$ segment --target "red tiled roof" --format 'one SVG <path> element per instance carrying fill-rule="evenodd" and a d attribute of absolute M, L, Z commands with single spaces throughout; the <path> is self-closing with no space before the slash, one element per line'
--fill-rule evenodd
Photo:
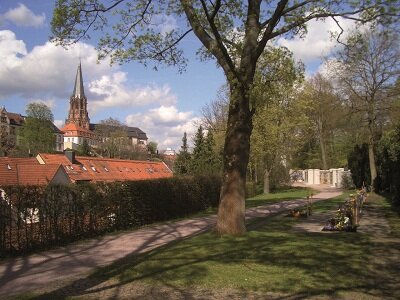
<path fill-rule="evenodd" d="M 52 164 L 44 165 L 40 165 L 38 161 L 34 158 L 18 158 L 0 157 L 0 185 L 40 185 L 49 183 L 54 177 L 60 167 L 60 164 L 56 165 Z"/>
<path fill-rule="evenodd" d="M 62 129 L 61 127 L 61 131 L 65 132 L 70 131 L 82 132 L 94 135 L 94 132 L 91 131 L 81 127 L 73 123 L 72 123 L 65 125 Z"/>
<path fill-rule="evenodd" d="M 130 181 L 151 179 L 166 178 L 174 176 L 171 171 L 163 162 L 143 161 L 113 159 L 77 156 L 76 155 L 74 165 L 62 154 L 39 154 L 45 163 L 53 163 L 62 164 L 64 167 L 66 172 L 72 181 L 87 181 L 102 182 L 125 181 Z"/>
<path fill-rule="evenodd" d="M 10 120 L 10 124 L 11 123 L 14 125 L 22 125 L 24 122 L 24 117 L 20 114 L 7 112 L 7 116 Z"/>
<path fill-rule="evenodd" d="M 18 173 L 18 183 L 21 185 L 44 185 L 49 183 L 54 177 L 61 166 L 59 165 L 50 164 L 48 165 L 17 165 Z"/>

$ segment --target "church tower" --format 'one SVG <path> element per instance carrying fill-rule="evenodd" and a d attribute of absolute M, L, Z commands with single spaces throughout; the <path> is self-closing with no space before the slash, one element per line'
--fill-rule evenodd
<path fill-rule="evenodd" d="M 89 125 L 90 121 L 88 116 L 87 107 L 87 99 L 84 92 L 83 79 L 81 65 L 81 63 L 79 63 L 76 76 L 74 89 L 73 94 L 70 98 L 70 105 L 68 117 L 65 122 L 65 125 L 74 124 L 89 131 Z"/>

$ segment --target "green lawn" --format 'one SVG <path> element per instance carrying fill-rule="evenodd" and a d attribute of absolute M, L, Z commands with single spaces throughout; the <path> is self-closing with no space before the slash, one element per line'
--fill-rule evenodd
<path fill-rule="evenodd" d="M 268 194 L 261 194 L 254 197 L 248 198 L 245 202 L 246 208 L 249 208 L 263 205 L 276 203 L 284 201 L 304 198 L 316 194 L 319 193 L 309 188 L 299 187 L 286 187 L 277 190 Z M 218 208 L 209 208 L 205 211 L 199 212 L 187 217 L 200 217 L 207 216 L 211 214 L 217 214 Z"/>
<path fill-rule="evenodd" d="M 297 199 L 304 198 L 308 196 L 315 195 L 317 192 L 309 188 L 297 187 L 286 187 L 286 188 L 275 191 L 269 194 L 261 194 L 251 198 L 246 199 L 246 208 L 258 206 L 268 204 Z"/>
<path fill-rule="evenodd" d="M 118 294 L 126 288 L 132 296 L 144 286 L 154 290 L 161 290 L 160 297 L 167 291 L 180 291 L 187 297 L 201 297 L 204 291 L 233 291 L 234 295 L 240 295 L 244 298 L 254 295 L 265 295 L 269 297 L 301 299 L 313 297 L 320 299 L 394 299 L 399 295 L 391 285 L 385 285 L 391 278 L 385 278 L 386 270 L 373 264 L 373 255 L 375 250 L 386 251 L 394 244 L 378 244 L 371 242 L 370 237 L 361 233 L 344 233 L 300 232 L 291 230 L 295 222 L 307 222 L 307 219 L 295 219 L 281 215 L 254 220 L 249 223 L 247 235 L 241 237 L 217 236 L 211 232 L 175 242 L 147 253 L 128 257 L 112 265 L 99 269 L 88 277 L 37 299 L 47 299 L 58 298 L 57 295 L 70 295 L 74 299 L 86 299 L 87 296 L 102 297 Z M 314 204 L 314 213 L 333 211 L 346 195 Z M 384 200 L 380 198 L 367 204 L 385 210 Z M 398 270 L 393 267 L 391 271 L 391 277 L 400 275 Z M 393 222 L 399 224 L 399 220 L 393 216 Z"/>

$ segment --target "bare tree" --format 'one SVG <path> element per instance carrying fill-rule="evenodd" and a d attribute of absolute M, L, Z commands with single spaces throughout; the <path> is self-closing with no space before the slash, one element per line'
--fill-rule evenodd
<path fill-rule="evenodd" d="M 347 99 L 348 104 L 352 112 L 360 118 L 360 124 L 366 129 L 369 157 L 369 163 L 371 175 L 371 186 L 377 176 L 377 170 L 375 156 L 375 145 L 381 134 L 382 124 L 388 120 L 388 115 L 394 99 L 393 87 L 400 74 L 400 56 L 399 37 L 396 33 L 382 29 L 379 31 L 367 31 L 351 36 L 347 47 L 336 54 L 339 62 L 338 67 L 339 83 Z"/>

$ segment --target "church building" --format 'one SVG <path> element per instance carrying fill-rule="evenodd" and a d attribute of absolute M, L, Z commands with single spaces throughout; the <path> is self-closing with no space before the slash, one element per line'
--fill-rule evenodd
<path fill-rule="evenodd" d="M 92 147 L 96 147 L 97 143 L 101 137 L 97 136 L 95 132 L 96 126 L 97 124 L 90 123 L 87 107 L 87 99 L 84 90 L 82 70 L 81 63 L 80 63 L 77 70 L 74 88 L 72 96 L 70 98 L 70 104 L 68 116 L 65 122 L 65 126 L 61 129 L 64 133 L 64 149 L 75 149 L 85 141 Z M 130 127 L 126 126 L 123 128 L 126 132 L 128 137 L 133 145 L 138 145 L 147 146 L 147 138 L 146 133 L 136 127 Z"/>

